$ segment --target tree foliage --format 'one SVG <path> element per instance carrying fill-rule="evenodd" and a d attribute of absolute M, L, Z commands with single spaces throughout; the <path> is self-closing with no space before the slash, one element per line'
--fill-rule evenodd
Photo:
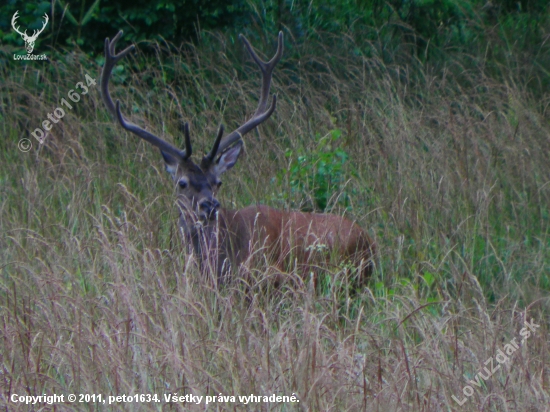
<path fill-rule="evenodd" d="M 20 44 L 18 36 L 10 27 L 11 17 L 16 10 L 20 10 L 22 27 L 27 27 L 31 30 L 40 24 L 41 16 L 45 13 L 51 16 L 52 23 L 48 37 L 45 32 L 40 40 L 51 44 L 57 48 L 75 42 L 85 50 L 97 52 L 101 50 L 104 38 L 120 29 L 126 30 L 128 39 L 135 42 L 143 40 L 162 39 L 175 43 L 192 40 L 199 30 L 221 29 L 237 22 L 242 15 L 246 4 L 241 0 L 230 2 L 222 0 L 187 0 L 183 1 L 163 0 L 125 0 L 114 2 L 108 2 L 104 0 L 79 0 L 72 2 L 65 0 L 53 2 L 24 3 L 11 0 L 0 8 L 0 36 L 5 43 Z"/>
<path fill-rule="evenodd" d="M 464 68 L 483 66 L 489 75 L 503 78 L 512 70 L 527 82 L 536 77 L 532 89 L 536 94 L 547 89 L 549 83 L 546 69 L 550 64 L 549 42 L 546 41 L 550 32 L 550 7 L 547 0 L 264 0 L 186 0 L 179 2 L 172 0 L 123 0 L 115 3 L 104 0 L 94 0 L 22 2 L 18 0 L 9 0 L 0 7 L 0 36 L 3 46 L 0 50 L 0 65 L 5 65 L 12 52 L 22 53 L 22 39 L 11 27 L 11 19 L 15 11 L 19 10 L 21 28 L 30 30 L 40 28 L 44 12 L 50 16 L 50 25 L 37 41 L 37 50 L 65 51 L 76 46 L 93 55 L 101 54 L 105 37 L 111 37 L 120 29 L 125 30 L 125 40 L 132 42 L 147 40 L 166 42 L 177 46 L 183 43 L 200 41 L 202 32 L 219 30 L 231 36 L 243 31 L 255 37 L 260 33 L 272 33 L 282 29 L 291 34 L 292 42 L 304 43 L 321 35 L 352 36 L 357 46 L 353 53 L 369 56 L 375 54 L 385 63 L 406 64 L 412 60 L 433 64 L 440 69 L 458 59 Z"/>

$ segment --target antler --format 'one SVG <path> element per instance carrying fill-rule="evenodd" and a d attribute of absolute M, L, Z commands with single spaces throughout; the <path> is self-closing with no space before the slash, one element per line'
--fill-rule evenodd
<path fill-rule="evenodd" d="M 12 18 L 12 19 L 11 23 L 13 28 L 16 32 L 22 36 L 26 37 L 27 36 L 26 31 L 26 29 L 24 33 L 23 34 L 20 30 L 19 32 L 19 28 L 15 26 L 17 20 L 19 16 L 18 15 L 18 11 L 16 11 Z"/>
<path fill-rule="evenodd" d="M 259 103 L 257 108 L 252 118 L 222 139 L 223 127 L 220 126 L 217 139 L 211 151 L 204 159 L 212 161 L 218 151 L 223 151 L 241 139 L 247 133 L 269 118 L 274 111 L 276 106 L 276 95 L 273 96 L 271 105 L 266 110 L 270 89 L 273 70 L 282 57 L 283 49 L 283 32 L 281 31 L 278 36 L 278 46 L 277 51 L 272 59 L 267 62 L 262 61 L 258 56 L 249 42 L 243 34 L 238 35 L 243 41 L 249 53 L 260 69 L 262 73 L 262 85 Z"/>
<path fill-rule="evenodd" d="M 269 95 L 273 70 L 281 58 L 283 51 L 283 33 L 279 31 L 277 51 L 272 59 L 267 62 L 262 61 L 258 56 L 247 39 L 241 34 L 242 39 L 251 56 L 262 72 L 262 85 L 259 103 L 253 117 L 241 126 L 222 139 L 224 127 L 220 126 L 216 140 L 212 149 L 203 159 L 204 165 L 212 162 L 219 151 L 223 151 L 241 139 L 243 135 L 247 133 L 269 118 L 275 109 L 276 105 L 276 95 L 273 96 L 271 105 L 267 109 L 267 102 Z M 117 118 L 122 127 L 157 147 L 162 151 L 181 160 L 187 159 L 192 154 L 188 123 L 184 124 L 186 150 L 182 151 L 169 143 L 125 119 L 121 112 L 119 100 L 114 105 L 108 89 L 108 84 L 111 73 L 116 63 L 134 49 L 133 45 L 116 54 L 115 50 L 116 44 L 124 32 L 120 31 L 112 40 L 105 39 L 105 62 L 101 76 L 101 91 L 104 102 L 111 114 Z"/>
<path fill-rule="evenodd" d="M 187 123 L 184 126 L 186 149 L 185 151 L 180 150 L 171 144 L 125 119 L 120 110 L 120 103 L 117 99 L 116 106 L 113 102 L 108 89 L 108 83 L 112 70 L 117 62 L 123 58 L 134 49 L 133 45 L 129 46 L 118 54 L 115 51 L 116 44 L 124 32 L 120 31 L 110 42 L 106 37 L 105 44 L 105 62 L 101 76 L 101 91 L 104 102 L 108 109 L 115 118 L 117 118 L 122 127 L 157 147 L 163 152 L 174 156 L 180 160 L 187 159 L 192 152 L 189 133 L 189 127 Z"/>
<path fill-rule="evenodd" d="M 28 36 L 26 32 L 28 31 L 26 29 L 24 33 L 23 34 L 20 30 L 19 32 L 19 27 L 16 27 L 16 21 L 18 18 L 18 11 L 16 11 L 12 18 L 12 19 L 11 23 L 14 30 L 24 38 L 30 40 L 30 41 L 35 40 L 38 36 L 45 28 L 49 20 L 49 18 L 45 12 L 44 18 L 45 20 L 43 23 L 43 27 L 39 30 L 34 30 L 32 36 Z"/>
<path fill-rule="evenodd" d="M 44 16 L 45 20 L 43 26 L 40 30 L 34 30 L 33 34 L 31 37 L 32 40 L 36 40 L 36 39 L 40 33 L 44 30 L 49 20 L 49 19 L 46 13 L 45 14 Z"/>

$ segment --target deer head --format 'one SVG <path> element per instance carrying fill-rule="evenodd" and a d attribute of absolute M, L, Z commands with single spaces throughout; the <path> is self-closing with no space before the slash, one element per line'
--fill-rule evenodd
<path fill-rule="evenodd" d="M 223 135 L 223 126 L 220 126 L 216 140 L 210 153 L 205 156 L 198 165 L 191 160 L 192 150 L 188 125 L 187 122 L 184 126 L 185 142 L 185 156 L 178 157 L 161 150 L 167 170 L 176 185 L 179 206 L 183 213 L 186 226 L 194 226 L 197 222 L 204 226 L 216 218 L 220 205 L 216 197 L 217 192 L 221 184 L 221 174 L 233 167 L 237 160 L 243 146 L 242 141 L 238 141 L 226 150 L 219 149 Z M 120 108 L 117 104 L 117 115 Z"/>
<path fill-rule="evenodd" d="M 213 146 L 210 152 L 203 157 L 199 164 L 191 160 L 192 148 L 188 123 L 184 123 L 185 150 L 180 150 L 171 144 L 129 121 L 122 115 L 119 100 L 114 104 L 108 90 L 108 83 L 112 70 L 116 63 L 134 49 L 133 45 L 116 54 L 115 50 L 116 44 L 122 35 L 122 30 L 111 41 L 105 39 L 105 63 L 101 77 L 101 88 L 103 99 L 108 109 L 118 120 L 122 127 L 159 148 L 165 162 L 166 168 L 177 187 L 178 203 L 182 211 L 182 215 L 185 227 L 194 227 L 198 224 L 204 226 L 216 219 L 220 204 L 216 198 L 217 192 L 221 184 L 221 175 L 235 165 L 243 146 L 242 137 L 270 117 L 276 106 L 276 96 L 273 95 L 271 103 L 268 107 L 268 102 L 273 70 L 281 58 L 283 51 L 283 33 L 279 32 L 277 52 L 274 57 L 266 63 L 260 59 L 246 38 L 240 35 L 249 53 L 262 73 L 262 84 L 258 106 L 252 118 L 224 137 L 224 127 L 220 126 Z"/>
<path fill-rule="evenodd" d="M 16 21 L 18 17 L 18 11 L 16 11 L 12 18 L 11 24 L 13 28 L 17 33 L 21 35 L 25 43 L 25 47 L 28 54 L 32 53 L 38 36 L 45 28 L 49 20 L 47 14 L 44 15 L 44 20 L 42 28 L 39 30 L 34 30 L 33 35 L 29 37 L 26 32 L 21 32 L 17 26 L 16 28 Z"/>

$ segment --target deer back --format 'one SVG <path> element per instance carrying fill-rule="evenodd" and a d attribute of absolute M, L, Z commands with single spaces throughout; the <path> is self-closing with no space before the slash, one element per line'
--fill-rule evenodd
<path fill-rule="evenodd" d="M 224 210 L 220 220 L 220 232 L 222 241 L 219 245 L 222 255 L 232 260 L 233 264 L 238 266 L 246 261 L 253 254 L 265 255 L 268 263 L 283 271 L 289 270 L 295 261 L 299 263 L 302 275 L 307 276 L 313 267 L 328 263 L 332 259 L 339 261 L 346 261 L 361 268 L 360 283 L 368 279 L 372 270 L 371 259 L 375 251 L 375 244 L 365 231 L 358 225 L 347 218 L 337 215 L 278 210 L 264 205 L 252 205 L 239 210 Z"/>

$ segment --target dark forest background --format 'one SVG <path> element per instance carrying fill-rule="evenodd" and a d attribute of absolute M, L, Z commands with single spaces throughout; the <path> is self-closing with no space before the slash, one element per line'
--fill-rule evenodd
<path fill-rule="evenodd" d="M 459 62 L 463 69 L 483 66 L 486 73 L 496 77 L 503 76 L 503 68 L 515 70 L 520 82 L 531 83 L 530 90 L 538 94 L 547 90 L 549 59 L 548 47 L 549 25 L 549 3 L 545 0 L 499 0 L 495 1 L 475 0 L 311 0 L 265 0 L 186 0 L 182 2 L 161 0 L 147 1 L 141 0 L 110 2 L 99 0 L 25 2 L 10 0 L 0 6 L 0 37 L 2 44 L 0 61 L 4 66 L 12 51 L 18 52 L 22 45 L 21 37 L 10 28 L 11 16 L 19 9 L 19 24 L 31 32 L 41 26 L 41 17 L 46 12 L 51 18 L 46 31 L 38 37 L 37 50 L 60 53 L 77 45 L 85 52 L 94 55 L 102 52 L 103 39 L 123 28 L 126 41 L 137 42 L 144 40 L 164 41 L 176 46 L 186 43 L 197 44 L 205 31 L 221 31 L 229 36 L 242 32 L 254 37 L 261 33 L 274 33 L 282 29 L 291 34 L 293 43 L 298 44 L 321 38 L 327 48 L 331 47 L 330 34 L 339 36 L 344 33 L 354 39 L 357 47 L 354 53 L 369 56 L 375 54 L 381 58 L 384 64 L 399 63 L 411 59 L 440 68 L 451 61 Z"/>

